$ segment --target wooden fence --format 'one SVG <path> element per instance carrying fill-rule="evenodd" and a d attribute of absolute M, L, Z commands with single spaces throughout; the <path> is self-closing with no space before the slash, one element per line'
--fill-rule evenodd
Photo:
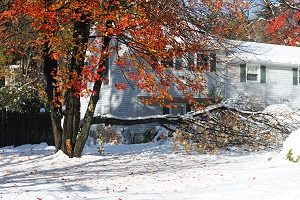
<path fill-rule="evenodd" d="M 33 114 L 29 113 L 21 113 L 12 111 L 0 110 L 0 147 L 8 146 L 12 145 L 17 146 L 25 144 L 37 144 L 42 142 L 46 142 L 50 145 L 53 145 L 53 138 L 51 128 L 51 122 L 49 113 L 37 113 Z"/>

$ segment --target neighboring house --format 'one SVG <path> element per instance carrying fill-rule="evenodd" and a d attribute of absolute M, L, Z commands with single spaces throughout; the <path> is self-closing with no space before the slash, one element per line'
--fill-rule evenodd
<path fill-rule="evenodd" d="M 224 98 L 236 97 L 240 94 L 252 95 L 256 97 L 260 97 L 266 105 L 284 103 L 293 108 L 300 108 L 300 48 L 296 47 L 279 45 L 249 42 L 235 42 L 233 44 L 238 46 L 229 49 L 231 53 L 224 56 L 220 59 L 227 63 L 220 64 L 219 67 L 225 75 L 226 85 L 224 92 Z"/>
<path fill-rule="evenodd" d="M 8 75 L 6 75 L 2 77 L 0 77 L 0 88 L 6 86 L 10 86 L 14 84 L 15 78 L 14 72 L 20 68 L 20 65 L 18 64 L 14 64 L 16 65 L 10 65 L 8 66 L 9 72 L 8 70 Z"/>

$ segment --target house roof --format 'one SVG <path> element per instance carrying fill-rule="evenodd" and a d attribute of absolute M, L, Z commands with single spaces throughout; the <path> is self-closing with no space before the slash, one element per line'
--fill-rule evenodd
<path fill-rule="evenodd" d="M 263 43 L 248 42 L 236 41 L 232 41 L 230 44 L 229 50 L 232 54 L 230 57 L 235 60 L 241 60 L 247 63 L 255 63 L 266 64 L 271 63 L 275 64 L 294 65 L 300 65 L 300 47 L 289 46 L 269 44 Z"/>

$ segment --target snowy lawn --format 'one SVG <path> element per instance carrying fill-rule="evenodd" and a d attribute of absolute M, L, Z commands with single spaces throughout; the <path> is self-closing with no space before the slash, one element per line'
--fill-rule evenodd
<path fill-rule="evenodd" d="M 45 144 L 33 145 L 25 145 L 18 147 L 6 147 L 0 149 L 0 199 L 25 200 L 33 200 L 72 199 L 76 200 L 85 199 L 139 200 L 148 199 L 160 199 L 164 200 L 183 199 L 207 200 L 214 199 L 230 200 L 239 199 L 247 200 L 262 199 L 277 200 L 300 199 L 300 165 L 285 160 L 276 152 L 242 153 L 236 150 L 222 152 L 217 155 L 185 155 L 172 153 L 170 143 L 161 144 L 157 143 L 149 143 L 147 144 L 106 146 L 107 155 L 103 156 L 98 155 L 97 150 L 93 148 L 85 149 L 85 155 L 81 158 L 70 159 L 60 152 L 53 154 L 54 149 Z"/>

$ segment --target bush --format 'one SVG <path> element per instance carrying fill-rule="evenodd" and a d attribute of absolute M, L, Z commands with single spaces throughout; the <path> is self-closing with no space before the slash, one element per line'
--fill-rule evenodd
<path fill-rule="evenodd" d="M 290 149 L 287 154 L 287 160 L 291 161 L 292 162 L 296 163 L 300 161 L 300 155 L 296 156 L 298 157 L 296 158 L 293 157 L 292 149 Z"/>
<path fill-rule="evenodd" d="M 0 108 L 5 108 L 11 110 L 22 112 L 39 112 L 41 105 L 45 103 L 39 94 L 39 93 L 38 89 L 32 86 L 28 85 L 23 85 L 20 83 L 18 83 L 13 86 L 7 86 L 0 88 Z"/>

